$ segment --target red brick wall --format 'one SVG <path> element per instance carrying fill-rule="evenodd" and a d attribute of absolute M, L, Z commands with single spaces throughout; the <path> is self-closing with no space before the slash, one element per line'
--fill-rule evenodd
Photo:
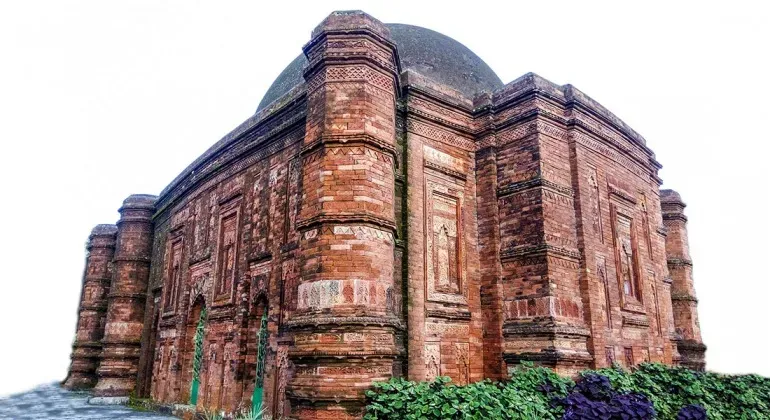
<path fill-rule="evenodd" d="M 362 414 L 364 390 L 374 381 L 402 375 L 417 381 L 446 375 L 458 383 L 504 378 L 521 360 L 531 360 L 567 374 L 612 363 L 635 364 L 648 360 L 704 368 L 682 202 L 675 193 L 659 193 L 658 163 L 642 137 L 573 86 L 558 86 L 530 73 L 491 93 L 473 99 L 410 70 L 400 74 L 395 48 L 384 25 L 362 12 L 336 12 L 320 23 L 304 50 L 309 60 L 304 83 L 230 133 L 174 181 L 149 208 L 123 207 L 116 256 L 97 393 L 126 396 L 132 389 L 163 403 L 189 402 L 195 325 L 204 306 L 207 310 L 199 407 L 229 411 L 250 407 L 256 371 L 257 332 L 262 313 L 268 312 L 268 347 L 263 398 L 270 414 L 300 418 L 354 418 Z M 83 303 L 68 387 L 90 382 L 99 359 L 82 348 L 101 334 Z M 87 266 L 103 271 L 109 256 L 98 251 L 95 236 Z"/>
<path fill-rule="evenodd" d="M 110 286 L 117 228 L 113 225 L 97 225 L 92 231 L 87 244 L 88 254 L 84 273 L 75 339 L 73 344 L 72 361 L 67 377 L 64 382 L 63 386 L 69 389 L 77 389 L 92 388 L 97 382 L 96 371 L 100 363 L 103 336 L 106 319 L 107 301 L 107 294 Z"/>
<path fill-rule="evenodd" d="M 145 195 L 132 195 L 127 198 L 120 209 L 121 217 L 117 224 L 118 229 L 114 259 L 114 268 L 108 296 L 108 305 L 104 332 L 101 361 L 98 371 L 99 378 L 94 390 L 95 395 L 109 397 L 124 397 L 134 390 L 136 385 L 141 349 L 141 339 L 145 321 L 144 311 L 146 303 L 150 264 L 151 247 L 153 235 L 152 222 L 155 196 Z"/>
<path fill-rule="evenodd" d="M 663 222 L 667 232 L 665 244 L 668 268 L 671 278 L 671 298 L 673 306 L 673 318 L 677 348 L 681 358 L 681 364 L 693 369 L 705 370 L 705 347 L 702 341 L 697 311 L 697 301 L 692 274 L 692 262 L 690 258 L 687 230 L 687 219 L 684 213 L 685 205 L 678 193 L 672 190 L 661 190 L 661 203 L 663 215 Z"/>

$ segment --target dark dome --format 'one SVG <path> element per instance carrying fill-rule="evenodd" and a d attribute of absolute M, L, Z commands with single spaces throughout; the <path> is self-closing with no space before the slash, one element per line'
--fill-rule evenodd
<path fill-rule="evenodd" d="M 386 24 L 397 47 L 402 70 L 410 69 L 459 91 L 470 100 L 483 91 L 491 92 L 503 86 L 502 81 L 487 64 L 469 49 L 453 39 L 435 31 L 417 26 L 402 24 Z M 256 110 L 259 111 L 303 82 L 303 69 L 307 63 L 305 55 L 301 54 L 284 69 L 265 94 Z"/>

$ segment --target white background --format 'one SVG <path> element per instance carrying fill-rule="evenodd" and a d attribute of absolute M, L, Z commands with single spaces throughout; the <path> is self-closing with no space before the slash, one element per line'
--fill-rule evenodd
<path fill-rule="evenodd" d="M 2 1 L 0 10 L 0 288 L 0 396 L 65 377 L 74 332 L 87 235 L 95 224 L 116 222 L 121 201 L 132 192 L 156 194 L 204 150 L 253 113 L 267 87 L 309 39 L 311 29 L 333 10 L 362 9 L 384 22 L 409 23 L 437 30 L 463 43 L 485 60 L 506 83 L 531 70 L 559 84 L 571 83 L 606 106 L 645 137 L 663 166 L 664 187 L 677 189 L 688 205 L 690 240 L 708 368 L 720 372 L 756 372 L 770 377 L 770 332 L 768 311 L 770 288 L 768 118 L 770 107 L 770 14 L 756 3 L 724 2 L 712 5 L 701 2 L 611 2 L 607 3 L 508 1 L 497 4 L 466 0 L 461 7 L 445 2 L 410 2 L 317 1 L 300 4 L 289 2 L 93 1 Z"/>

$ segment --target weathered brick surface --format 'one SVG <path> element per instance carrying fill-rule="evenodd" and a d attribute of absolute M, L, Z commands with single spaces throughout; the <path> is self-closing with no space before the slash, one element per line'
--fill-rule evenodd
<path fill-rule="evenodd" d="M 72 360 L 68 375 L 63 384 L 66 389 L 79 389 L 92 388 L 97 382 L 96 371 L 99 365 L 106 318 L 107 304 L 107 295 L 110 285 L 117 229 L 115 225 L 102 224 L 95 227 L 90 234 L 87 247 L 88 254 L 84 271 L 80 302 L 78 312 L 78 322 L 72 354 Z"/>
<path fill-rule="evenodd" d="M 642 138 L 603 107 L 572 86 L 559 86 L 532 74 L 472 98 L 456 76 L 436 71 L 462 62 L 430 62 L 435 51 L 417 57 L 414 44 L 395 45 L 392 35 L 412 36 L 426 31 L 386 25 L 361 12 L 334 12 L 316 28 L 304 50 L 307 61 L 295 85 L 217 143 L 168 186 L 157 199 L 131 197 L 122 208 L 115 257 L 97 257 L 95 235 L 87 267 L 114 261 L 107 318 L 100 356 L 82 351 L 84 344 L 101 336 L 82 303 L 69 386 L 89 386 L 99 365 L 96 391 L 102 395 L 127 395 L 130 391 L 168 404 L 190 401 L 195 327 L 202 309 L 206 308 L 198 407 L 232 412 L 250 406 L 256 381 L 259 321 L 267 314 L 267 339 L 263 399 L 269 414 L 299 418 L 356 418 L 362 414 L 363 392 L 372 382 L 397 376 L 426 381 L 442 374 L 459 383 L 502 378 L 518 363 L 526 359 L 569 373 L 614 362 L 631 365 L 647 360 L 704 368 L 682 202 L 675 193 L 659 192 L 658 164 Z"/>
<path fill-rule="evenodd" d="M 121 217 L 117 224 L 117 242 L 113 261 L 114 269 L 109 291 L 106 321 L 102 343 L 101 363 L 98 369 L 99 379 L 94 389 L 96 395 L 109 397 L 118 396 L 126 396 L 135 388 L 139 358 L 141 350 L 141 338 L 144 325 L 144 311 L 150 265 L 151 244 L 153 235 L 152 224 L 155 196 L 145 195 L 132 195 L 127 198 L 120 209 Z"/>
<path fill-rule="evenodd" d="M 662 190 L 660 195 L 664 225 L 667 231 L 665 246 L 668 267 L 671 278 L 671 296 L 676 343 L 678 351 L 681 357 L 681 364 L 691 368 L 701 370 L 705 369 L 705 352 L 706 348 L 702 341 L 697 311 L 697 301 L 692 274 L 692 262 L 690 258 L 687 230 L 687 219 L 683 212 L 686 205 L 676 191 L 670 190 Z"/>

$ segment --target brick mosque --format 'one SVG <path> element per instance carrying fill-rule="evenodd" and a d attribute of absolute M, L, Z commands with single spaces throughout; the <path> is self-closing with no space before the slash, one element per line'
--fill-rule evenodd
<path fill-rule="evenodd" d="M 64 384 L 67 388 L 92 388 L 96 396 L 120 399 L 132 395 L 230 412 L 257 405 L 276 418 L 359 418 L 370 383 L 398 376 L 420 381 L 448 375 L 455 383 L 504 378 L 520 361 L 531 361 L 567 374 L 617 363 L 629 367 L 648 360 L 703 369 L 705 348 L 700 336 L 683 201 L 677 192 L 660 189 L 659 164 L 643 138 L 595 100 L 570 85 L 557 85 L 530 72 L 505 85 L 475 53 L 449 37 L 418 26 L 383 23 L 360 11 L 333 12 L 312 31 L 311 39 L 266 92 L 255 114 L 211 147 L 157 195 L 132 195 L 123 202 L 117 225 L 97 225 L 90 234 L 71 368 Z"/>

